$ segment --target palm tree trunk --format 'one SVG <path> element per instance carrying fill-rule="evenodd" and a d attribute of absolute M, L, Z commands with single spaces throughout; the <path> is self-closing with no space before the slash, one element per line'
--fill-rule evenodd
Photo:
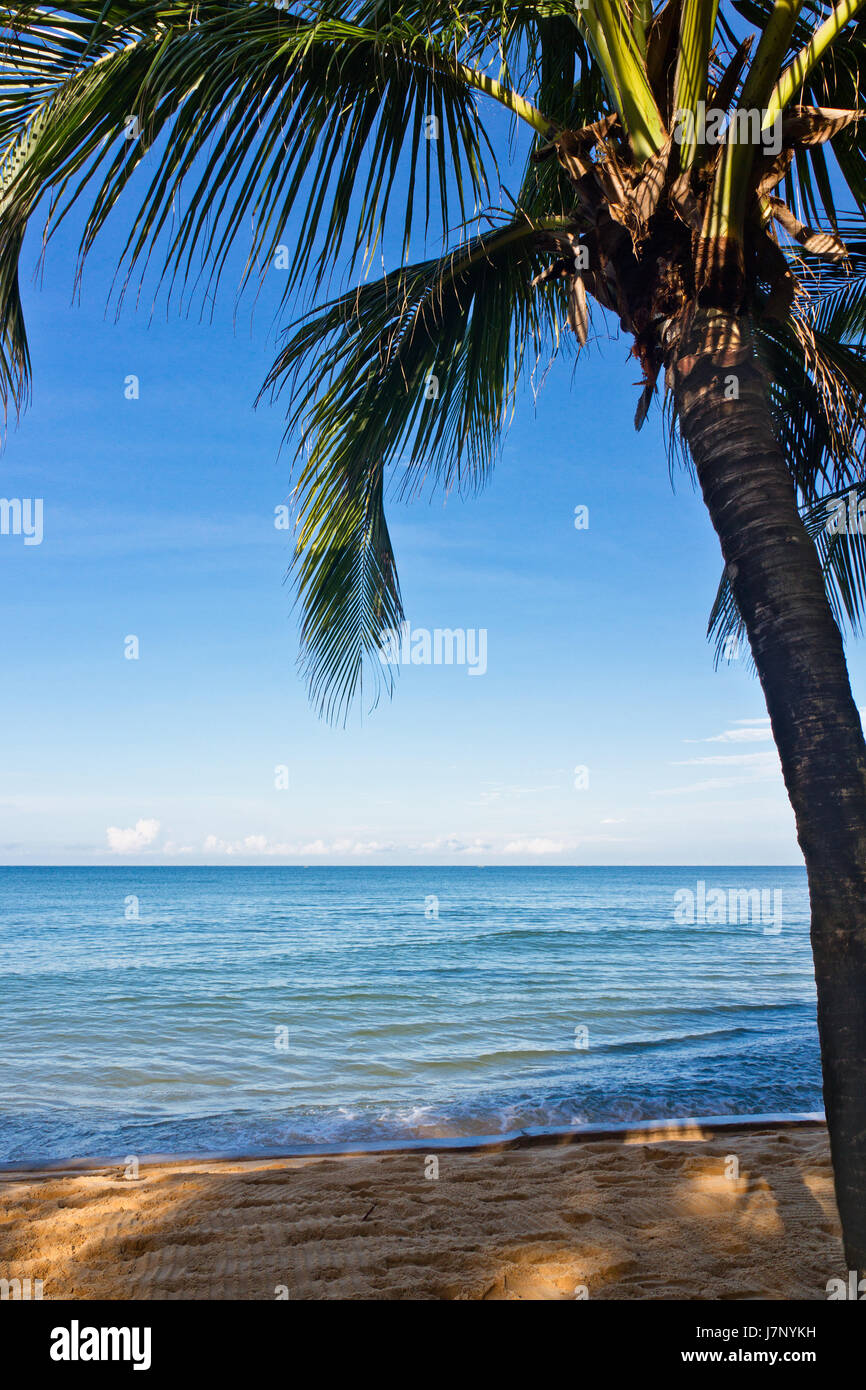
<path fill-rule="evenodd" d="M 808 872 L 825 1103 L 848 1269 L 866 1272 L 866 741 L 850 687 L 841 637 L 827 599 L 816 551 L 798 515 L 793 484 L 774 434 L 762 373 L 756 359 L 748 320 L 713 311 L 700 311 L 669 354 L 674 400 L 683 436 L 688 443 L 759 674 Z"/>

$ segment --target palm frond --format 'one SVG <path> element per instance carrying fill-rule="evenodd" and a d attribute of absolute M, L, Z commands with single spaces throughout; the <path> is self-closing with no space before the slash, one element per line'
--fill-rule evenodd
<path fill-rule="evenodd" d="M 308 313 L 290 332 L 263 389 L 289 395 L 287 434 L 300 439 L 299 454 L 306 457 L 297 486 L 299 525 L 296 557 L 303 622 L 304 661 L 312 692 L 328 715 L 343 714 L 349 697 L 359 686 L 365 659 L 377 665 L 383 613 L 395 621 L 400 607 L 392 555 L 381 550 L 375 566 L 352 562 L 352 548 L 369 523 L 368 497 L 380 498 L 389 468 L 396 493 L 417 490 L 429 476 L 445 487 L 480 487 L 491 467 L 532 342 L 538 354 L 554 352 L 566 306 L 557 282 L 537 291 L 531 282 L 543 261 L 551 232 L 523 218 L 475 239 L 454 254 L 402 268 Z M 372 535 L 384 536 L 384 518 L 377 509 Z"/>
<path fill-rule="evenodd" d="M 393 670 L 381 660 L 385 633 L 398 630 L 404 614 L 384 505 L 384 469 L 382 461 L 371 460 L 352 472 L 333 468 L 326 474 L 304 474 L 298 487 L 304 512 L 298 536 L 296 566 L 298 601 L 302 610 L 301 635 L 301 662 L 313 703 L 327 720 L 345 720 L 355 698 L 363 692 L 365 674 L 368 670 L 376 702 L 383 687 L 393 688 Z"/>
<path fill-rule="evenodd" d="M 801 316 L 783 324 L 766 321 L 755 327 L 758 350 L 766 370 L 770 406 L 778 437 L 799 493 L 809 505 L 825 490 L 843 487 L 861 476 L 863 433 L 866 422 L 866 353 L 861 345 L 844 343 L 822 329 L 815 316 Z"/>
<path fill-rule="evenodd" d="M 55 13 L 43 5 L 20 10 L 17 31 L 3 37 L 0 102 L 0 311 L 5 333 L 1 390 L 20 403 L 27 376 L 27 357 L 15 295 L 18 258 L 26 225 L 42 196 L 51 191 L 48 236 L 78 202 L 89 204 L 80 248 L 82 260 L 138 168 L 147 161 L 153 173 L 135 208 L 121 256 L 121 299 L 133 271 L 161 249 L 162 275 L 171 287 L 213 295 L 233 243 L 251 222 L 243 281 L 267 265 L 287 218 L 295 210 L 300 227 L 286 278 L 287 295 L 305 276 L 324 277 L 344 249 L 350 265 L 371 255 L 395 206 L 405 248 L 416 216 L 416 198 L 424 198 L 424 219 L 430 219 L 432 198 L 443 226 L 473 214 L 487 196 L 485 166 L 494 167 L 478 118 L 473 89 L 434 36 L 399 19 L 367 28 L 338 19 L 309 19 L 266 4 L 251 6 L 238 0 L 210 0 L 201 4 L 144 4 L 132 8 L 70 3 L 56 36 Z M 406 155 L 418 171 L 407 192 L 395 197 L 399 160 Z M 424 138 L 433 121 L 438 139 Z"/>
<path fill-rule="evenodd" d="M 827 494 L 811 506 L 801 508 L 802 519 L 815 544 L 821 565 L 827 596 L 840 630 L 847 628 L 856 636 L 862 633 L 866 616 L 866 482 L 855 482 L 846 488 Z M 714 665 L 738 657 L 742 646 L 748 646 L 745 628 L 726 573 L 723 572 L 708 623 L 708 637 L 715 639 Z"/>

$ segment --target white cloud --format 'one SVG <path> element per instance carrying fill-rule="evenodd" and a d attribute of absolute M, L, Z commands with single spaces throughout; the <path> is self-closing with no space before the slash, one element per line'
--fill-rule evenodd
<path fill-rule="evenodd" d="M 728 729 L 719 734 L 702 739 L 697 740 L 689 739 L 684 742 L 701 742 L 741 743 L 764 742 L 772 740 L 772 732 L 768 717 L 763 719 L 741 720 L 734 721 L 736 727 Z"/>
<path fill-rule="evenodd" d="M 755 753 L 745 753 L 729 755 L 710 755 L 692 758 L 675 762 L 673 766 L 702 766 L 753 767 L 757 769 L 766 769 L 768 773 L 774 772 L 779 766 L 778 757 L 774 749 Z"/>
<path fill-rule="evenodd" d="M 685 786 L 678 786 L 653 790 L 653 796 L 678 796 L 692 793 L 724 790 L 766 781 L 782 781 L 778 754 L 775 747 L 759 751 L 704 755 L 672 762 L 671 766 L 684 767 L 711 767 L 730 772 L 731 776 L 719 776 Z M 734 726 L 719 734 L 702 739 L 683 740 L 687 743 L 753 744 L 772 740 L 772 731 L 768 717 L 734 720 Z"/>
<path fill-rule="evenodd" d="M 265 835 L 254 834 L 235 841 L 227 841 L 214 835 L 209 835 L 205 838 L 203 846 L 204 852 L 211 854 L 254 856 L 289 855 L 298 853 L 297 846 L 269 841 Z"/>
<path fill-rule="evenodd" d="M 431 853 L 444 852 L 451 854 L 486 854 L 492 851 L 492 845 L 477 838 L 469 839 L 453 834 L 449 834 L 421 844 L 418 848 L 422 851 Z"/>
<path fill-rule="evenodd" d="M 558 790 L 558 784 L 554 783 L 538 786 L 507 785 L 500 783 L 488 783 L 485 788 L 480 791 L 477 798 L 468 802 L 470 806 L 487 806 L 516 801 Z"/>
<path fill-rule="evenodd" d="M 721 734 L 708 738 L 706 742 L 741 743 L 764 742 L 772 740 L 772 732 L 769 726 L 754 725 L 752 726 L 744 727 L 727 730 Z"/>
<path fill-rule="evenodd" d="M 108 827 L 106 832 L 109 848 L 113 853 L 124 854 L 134 853 L 143 849 L 154 841 L 160 829 L 160 821 L 153 819 L 139 819 L 133 828 Z"/>
<path fill-rule="evenodd" d="M 502 852 L 506 854 L 525 854 L 538 855 L 557 854 L 566 851 L 569 847 L 566 843 L 543 837 L 519 839 L 506 844 Z"/>
<path fill-rule="evenodd" d="M 306 843 L 273 841 L 263 834 L 254 834 L 235 841 L 228 841 L 209 834 L 203 842 L 203 853 L 227 856 L 297 858 L 306 859 L 330 855 L 343 856 L 351 855 L 361 857 L 394 851 L 400 847 L 391 842 L 365 841 L 356 841 L 352 839 L 340 839 L 327 842 L 321 839 Z"/>
<path fill-rule="evenodd" d="M 335 847 L 328 844 L 320 839 L 318 839 L 314 842 L 302 845 L 298 848 L 298 853 L 303 857 L 326 855 L 334 850 L 338 853 L 343 852 L 341 848 L 342 842 L 335 842 Z"/>
<path fill-rule="evenodd" d="M 651 794 L 655 796 L 666 796 L 685 795 L 695 792 L 713 791 L 743 787 L 778 778 L 780 786 L 781 779 L 777 769 L 758 768 L 747 774 L 712 778 L 686 785 L 656 790 Z"/>
<path fill-rule="evenodd" d="M 230 841 L 211 834 L 206 837 L 202 847 L 204 854 L 243 859 L 268 857 L 307 861 L 316 859 L 329 860 L 365 859 L 388 855 L 437 855 L 475 860 L 517 856 L 547 856 L 573 852 L 591 843 L 618 843 L 609 835 L 584 836 L 577 840 L 551 835 L 513 832 L 490 839 L 450 833 L 425 842 L 345 838 L 327 840 L 320 838 L 311 841 L 289 843 L 270 840 L 261 833 Z M 611 819 L 603 823 L 609 825 L 625 823 Z"/>

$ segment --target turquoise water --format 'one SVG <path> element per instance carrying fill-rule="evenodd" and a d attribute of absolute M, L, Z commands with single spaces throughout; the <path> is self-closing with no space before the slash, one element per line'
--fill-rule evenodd
<path fill-rule="evenodd" d="M 799 868 L 382 868 L 64 868 L 0 869 L 0 1161 L 155 1153 L 276 1150 L 312 1144 L 496 1133 L 521 1127 L 710 1114 L 820 1110 L 821 1096 L 805 873 Z M 710 890 L 765 890 L 748 904 L 701 912 L 699 880 Z M 685 922 L 691 892 L 698 921 Z"/>

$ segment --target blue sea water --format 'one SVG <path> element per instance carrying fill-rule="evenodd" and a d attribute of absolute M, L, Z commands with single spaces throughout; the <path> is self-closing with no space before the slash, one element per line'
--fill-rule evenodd
<path fill-rule="evenodd" d="M 714 1114 L 819 1110 L 821 1095 L 805 872 L 798 868 L 126 868 L 0 868 L 0 1162 L 158 1153 L 279 1151 L 314 1144 L 493 1134 L 522 1127 Z M 731 906 L 691 925 L 682 922 L 685 889 L 699 898 L 699 880 L 710 890 L 765 890 L 764 904 L 780 903 L 781 917 L 731 921 Z"/>

